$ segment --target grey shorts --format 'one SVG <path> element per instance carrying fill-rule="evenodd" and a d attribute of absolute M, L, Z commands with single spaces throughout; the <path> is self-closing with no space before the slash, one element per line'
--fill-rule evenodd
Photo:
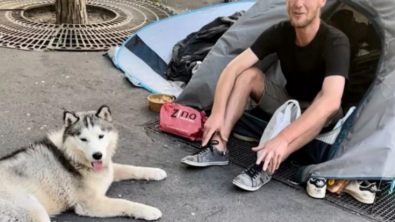
<path fill-rule="evenodd" d="M 263 78 L 265 86 L 265 90 L 264 91 L 259 102 L 257 104 L 254 100 L 250 99 L 250 104 L 252 108 L 258 108 L 263 111 L 269 114 L 269 115 L 273 115 L 277 109 L 283 105 L 283 104 L 289 100 L 296 100 L 291 97 L 288 93 L 285 88 L 271 81 L 267 81 L 263 73 Z M 343 118 L 343 112 L 341 107 L 336 114 L 329 120 L 327 122 L 324 127 L 331 126 L 329 125 L 335 124 L 341 119 Z M 310 106 L 312 102 L 298 101 L 301 109 L 302 113 Z"/>

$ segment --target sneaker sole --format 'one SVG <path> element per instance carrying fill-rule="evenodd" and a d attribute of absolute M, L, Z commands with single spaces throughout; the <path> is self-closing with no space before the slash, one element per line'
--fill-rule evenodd
<path fill-rule="evenodd" d="M 260 141 L 254 138 L 249 137 L 241 135 L 242 134 L 233 133 L 233 136 L 238 139 L 243 141 L 252 142 L 258 142 Z"/>
<path fill-rule="evenodd" d="M 256 191 L 262 187 L 262 186 L 266 184 L 266 183 L 261 185 L 257 187 L 248 187 L 243 184 L 239 183 L 235 181 L 233 181 L 233 184 L 240 188 L 245 190 L 248 191 Z"/>
<path fill-rule="evenodd" d="M 183 163 L 191 166 L 197 167 L 201 167 L 216 166 L 221 166 L 228 165 L 229 163 L 229 161 L 223 162 L 214 162 L 198 163 L 187 160 L 182 160 L 184 161 L 180 161 Z"/>
<path fill-rule="evenodd" d="M 314 185 L 310 185 L 312 186 L 307 186 L 306 189 L 306 191 L 310 197 L 317 199 L 323 199 L 325 197 L 326 193 L 326 192 L 323 192 L 323 194 L 316 194 L 318 193 L 313 190 L 314 189 Z M 326 191 L 326 186 L 325 188 L 321 188 L 324 189 Z"/>
<path fill-rule="evenodd" d="M 360 197 L 355 193 L 351 191 L 345 190 L 342 192 L 346 193 L 350 195 L 357 200 L 362 203 L 367 204 L 372 204 L 374 203 L 374 199 L 376 198 L 370 199 L 365 199 Z"/>

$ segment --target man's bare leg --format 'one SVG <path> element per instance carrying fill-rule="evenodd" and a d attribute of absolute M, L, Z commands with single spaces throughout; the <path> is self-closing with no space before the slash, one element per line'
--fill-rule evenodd
<path fill-rule="evenodd" d="M 252 97 L 254 100 L 259 101 L 263 95 L 265 83 L 262 72 L 256 68 L 251 68 L 240 74 L 236 81 L 229 98 L 227 104 L 224 122 L 224 127 L 222 131 L 222 136 L 228 138 L 235 123 L 241 116 L 245 109 L 249 97 Z M 229 159 L 226 154 L 226 143 L 219 135 L 214 135 L 211 142 L 207 148 L 201 150 L 197 153 L 188 156 L 182 159 L 181 162 L 188 165 L 198 167 L 204 167 L 217 165 L 226 165 L 229 163 Z"/>
<path fill-rule="evenodd" d="M 238 120 L 242 115 L 246 107 L 248 100 L 250 97 L 256 101 L 257 103 L 261 98 L 265 89 L 265 85 L 263 75 L 263 73 L 257 68 L 254 67 L 247 70 L 240 75 L 237 79 L 234 87 L 228 101 L 226 109 L 225 119 L 224 121 L 225 125 L 224 129 L 222 133 L 225 138 L 229 138 L 231 132 L 234 126 Z M 220 151 L 224 151 L 226 148 L 226 142 L 221 139 L 219 135 L 214 135 L 213 140 L 220 142 L 216 146 Z"/>

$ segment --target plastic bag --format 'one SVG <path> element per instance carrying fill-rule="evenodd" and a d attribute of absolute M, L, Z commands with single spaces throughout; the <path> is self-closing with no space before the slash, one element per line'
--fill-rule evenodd
<path fill-rule="evenodd" d="M 276 136 L 285 128 L 298 118 L 301 116 L 301 111 L 300 106 L 298 101 L 294 100 L 289 100 L 283 104 L 280 108 L 278 108 L 272 117 L 264 131 L 259 144 L 261 145 L 265 143 Z"/>
<path fill-rule="evenodd" d="M 161 131 L 176 135 L 193 141 L 201 141 L 203 136 L 203 130 L 204 124 L 207 119 L 205 112 L 200 112 L 192 108 L 178 104 L 173 102 L 174 103 L 166 103 L 162 105 L 160 113 L 159 128 Z"/>

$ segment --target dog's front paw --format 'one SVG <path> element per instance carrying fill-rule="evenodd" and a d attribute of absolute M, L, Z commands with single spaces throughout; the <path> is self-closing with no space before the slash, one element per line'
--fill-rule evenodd
<path fill-rule="evenodd" d="M 153 220 L 157 220 L 162 217 L 162 213 L 159 209 L 152 207 L 143 205 L 143 206 L 138 207 L 137 211 L 135 215 L 136 218 L 141 219 L 152 221 Z"/>
<path fill-rule="evenodd" d="M 167 177 L 167 173 L 164 170 L 157 168 L 153 169 L 152 169 L 150 173 L 150 179 L 153 180 L 157 180 L 157 181 L 165 179 Z"/>

